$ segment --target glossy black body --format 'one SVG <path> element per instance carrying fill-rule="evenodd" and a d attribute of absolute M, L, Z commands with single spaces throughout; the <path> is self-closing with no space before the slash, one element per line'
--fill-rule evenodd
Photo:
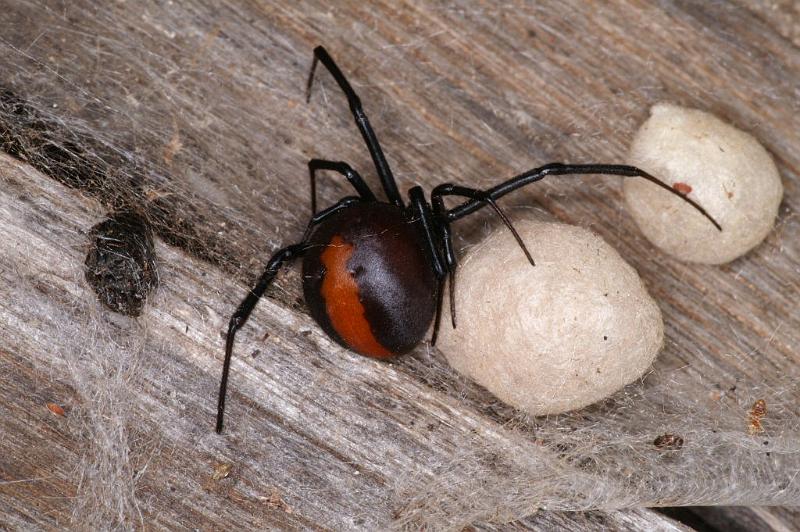
<path fill-rule="evenodd" d="M 406 353 L 423 340 L 435 314 L 437 281 L 426 250 L 426 241 L 420 224 L 408 215 L 407 211 L 389 203 L 360 202 L 339 211 L 316 226 L 307 241 L 308 245 L 303 261 L 303 285 L 305 301 L 313 317 L 327 334 L 345 347 L 352 348 L 339 335 L 329 320 L 325 299 L 321 293 L 321 284 L 327 272 L 319 257 L 336 235 L 354 248 L 347 265 L 349 273 L 358 285 L 360 300 L 364 307 L 366 319 L 379 343 L 395 355 Z"/>

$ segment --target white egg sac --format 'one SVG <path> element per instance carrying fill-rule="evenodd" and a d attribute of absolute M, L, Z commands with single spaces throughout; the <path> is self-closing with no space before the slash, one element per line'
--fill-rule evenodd
<path fill-rule="evenodd" d="M 537 264 L 532 267 L 509 231 L 503 227 L 471 249 L 459 267 L 455 293 L 458 328 L 452 329 L 446 308 L 437 345 L 455 369 L 483 386 L 504 402 L 534 415 L 554 414 L 580 408 L 605 398 L 645 373 L 662 347 L 664 330 L 660 309 L 647 292 L 638 274 L 603 239 L 586 229 L 562 224 L 517 220 L 514 224 Z"/>
<path fill-rule="evenodd" d="M 727 124 L 710 114 L 669 104 L 658 104 L 652 108 L 650 117 L 641 127 L 635 136 L 630 150 L 629 163 L 643 169 L 700 204 L 722 227 L 721 232 L 685 201 L 642 179 L 625 179 L 624 195 L 632 215 L 646 237 L 663 251 L 684 261 L 712 264 L 726 263 L 744 254 L 760 243 L 773 227 L 783 193 L 780 177 L 771 156 L 754 137 Z"/>

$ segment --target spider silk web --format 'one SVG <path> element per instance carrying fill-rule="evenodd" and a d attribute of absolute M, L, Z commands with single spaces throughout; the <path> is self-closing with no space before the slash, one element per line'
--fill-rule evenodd
<path fill-rule="evenodd" d="M 196 8 L 172 11 L 150 6 L 137 18 L 118 8 L 73 7 L 66 12 L 16 1 L 6 21 L 0 23 L 0 137 L 5 149 L 54 179 L 100 201 L 109 213 L 135 211 L 149 224 L 154 237 L 250 285 L 265 262 L 266 254 L 297 239 L 308 217 L 307 180 L 301 157 L 315 157 L 314 141 L 296 136 L 333 137 L 326 146 L 342 146 L 337 158 L 368 161 L 333 81 L 320 71 L 314 109 L 292 111 L 303 104 L 303 84 L 310 53 L 301 58 L 276 35 L 236 48 L 224 23 L 203 37 L 190 17 Z M 504 405 L 448 368 L 441 355 L 424 346 L 397 368 L 498 423 L 494 434 L 478 433 L 458 445 L 459 451 L 445 460 L 430 464 L 434 477 L 409 475 L 391 482 L 397 526 L 459 527 L 478 521 L 506 522 L 543 510 L 617 509 L 638 506 L 718 505 L 795 505 L 800 501 L 800 417 L 796 400 L 800 395 L 798 366 L 762 365 L 757 373 L 735 370 L 786 345 L 798 347 L 799 312 L 765 324 L 766 335 L 730 333 L 729 365 L 720 371 L 687 344 L 681 330 L 698 326 L 656 293 L 668 321 L 667 346 L 650 373 L 601 404 L 568 414 L 532 419 Z M 100 515 L 118 523 L 136 522 L 149 509 L 138 498 L 136 479 L 123 465 L 142 450 L 139 442 L 120 437 L 127 427 L 110 409 L 95 412 L 87 421 L 104 435 L 84 465 L 86 480 L 75 507 L 77 516 Z M 90 397 L 94 390 L 126 389 L 125 397 L 136 403 L 135 365 L 128 359 L 139 343 L 118 350 L 104 350 L 94 358 L 96 373 L 74 383 Z M 736 263 L 745 278 L 761 266 L 795 264 L 800 252 L 797 237 L 770 242 L 754 264 Z M 284 273 L 269 295 L 283 305 L 296 305 L 300 281 L 296 270 Z M 465 223 L 459 246 L 466 247 L 487 233 L 487 216 Z M 272 77 L 251 67 L 267 54 L 271 65 L 300 74 Z M 657 267 L 632 248 L 621 251 L 651 278 Z M 323 185 L 319 204 L 329 204 L 346 189 Z M 381 114 L 380 104 L 371 103 L 376 131 L 397 115 Z M 674 447 L 655 440 L 666 435 L 679 436 L 683 443 Z M 797 229 L 796 221 L 784 220 L 780 235 Z M 752 412 L 759 399 L 768 406 L 765 417 Z M 285 188 L 262 176 L 284 174 Z M 85 351 L 91 351 L 96 331 L 88 335 Z M 96 325 L 90 315 L 82 322 L 91 332 Z M 261 109 L 286 111 L 266 118 Z M 360 68 L 357 78 L 369 78 L 369 68 Z M 725 377 L 711 382 L 704 377 L 710 373 Z M 118 482 L 106 492 L 97 486 Z"/>

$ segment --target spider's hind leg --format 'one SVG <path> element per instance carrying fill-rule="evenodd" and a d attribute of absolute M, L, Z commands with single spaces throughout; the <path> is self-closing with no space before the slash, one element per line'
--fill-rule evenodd
<path fill-rule="evenodd" d="M 376 199 L 372 191 L 357 171 L 353 169 L 350 165 L 344 162 L 333 161 L 318 159 L 311 159 L 308 163 L 311 191 L 311 198 L 312 216 L 317 215 L 316 186 L 316 173 L 321 170 L 327 170 L 336 172 L 344 176 L 353 187 L 362 199 L 366 201 L 375 201 Z"/>
<path fill-rule="evenodd" d="M 228 379 L 235 337 L 236 333 L 247 321 L 253 310 L 283 265 L 303 255 L 308 248 L 307 240 L 313 227 L 340 211 L 362 200 L 362 198 L 347 196 L 332 206 L 314 215 L 310 220 L 301 242 L 281 249 L 272 255 L 264 271 L 254 286 L 248 293 L 239 305 L 230 320 L 226 340 L 225 355 L 218 399 L 218 408 L 216 426 L 216 432 L 221 433 L 223 426 L 223 420 Z"/>
<path fill-rule="evenodd" d="M 321 63 L 332 75 L 346 97 L 355 122 L 368 149 L 385 192 L 389 201 L 402 208 L 404 204 L 398 189 L 392 172 L 383 152 L 377 137 L 364 111 L 359 97 L 333 59 L 322 46 L 317 46 L 313 51 L 314 57 L 308 79 L 306 90 L 307 102 L 309 99 L 317 64 Z"/>
<path fill-rule="evenodd" d="M 226 393 L 233 348 L 236 332 L 245 324 L 256 305 L 282 266 L 286 263 L 302 255 L 306 249 L 306 244 L 296 244 L 284 248 L 276 252 L 270 259 L 264 271 L 253 288 L 248 293 L 239 305 L 230 320 L 226 340 L 225 356 L 218 398 L 218 409 L 216 425 L 216 433 L 222 433 Z"/>

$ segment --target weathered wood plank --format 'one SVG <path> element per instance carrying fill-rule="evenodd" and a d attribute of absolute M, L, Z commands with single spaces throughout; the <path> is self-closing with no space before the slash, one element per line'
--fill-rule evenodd
<path fill-rule="evenodd" d="M 428 514 L 441 525 L 460 511 L 464 520 L 519 517 L 556 498 L 524 482 L 517 499 L 496 495 L 538 475 L 551 450 L 587 459 L 581 471 L 554 460 L 568 487 L 586 472 L 585 486 L 607 474 L 596 490 L 563 490 L 563 508 L 615 504 L 798 503 L 795 480 L 799 406 L 800 285 L 797 205 L 800 132 L 797 47 L 752 13 L 723 2 L 502 4 L 402 2 L 269 4 L 204 2 L 157 5 L 7 2 L 0 23 L 0 81 L 37 109 L 56 144 L 72 133 L 78 148 L 109 163 L 75 183 L 99 202 L 94 205 L 34 178 L 17 191 L 6 189 L 9 225 L 20 226 L 14 245 L 4 243 L 3 401 L 0 470 L 6 480 L 40 479 L 0 486 L 16 525 L 121 520 L 174 527 L 228 522 L 291 527 L 366 527 Z M 665 99 L 706 109 L 756 134 L 776 157 L 787 190 L 777 229 L 758 250 L 728 266 L 715 268 L 681 264 L 657 253 L 639 234 L 623 210 L 613 179 L 549 182 L 508 199 L 511 205 L 539 204 L 561 220 L 590 225 L 637 267 L 665 314 L 668 343 L 652 374 L 610 401 L 579 413 L 535 422 L 524 419 L 451 373 L 436 351 L 424 347 L 391 367 L 358 359 L 324 339 L 299 304 L 299 275 L 284 275 L 244 332 L 241 353 L 259 353 L 236 361 L 229 436 L 219 441 L 207 432 L 219 362 L 222 324 L 271 251 L 299 236 L 307 215 L 306 160 L 312 156 L 342 157 L 368 176 L 369 161 L 331 80 L 323 75 L 308 107 L 302 93 L 313 44 L 326 43 L 355 82 L 401 181 L 401 189 L 415 181 L 428 187 L 450 180 L 480 187 L 548 160 L 617 161 L 651 103 Z M 109 317 L 88 292 L 80 277 L 87 231 L 110 206 L 125 202 L 141 208 L 162 238 L 216 265 L 212 269 L 159 242 L 162 286 L 138 322 Z M 657 431 L 680 431 L 694 460 L 666 463 L 648 452 Z M 493 469 L 469 466 L 488 447 L 510 471 L 507 484 L 481 486 L 475 480 Z M 760 397 L 770 406 L 764 441 L 746 437 L 747 409 Z M 235 463 L 231 479 L 207 483 L 217 462 Z M 485 216 L 464 224 L 462 246 L 479 236 Z M 92 502 L 91 489 L 118 484 L 113 501 Z M 320 187 L 324 204 L 342 195 L 347 188 L 333 182 Z M 70 407 L 60 419 L 42 407 L 54 396 Z M 456 503 L 474 492 L 486 495 L 466 512 Z M 39 151 L 43 168 L 53 168 L 53 155 Z M 18 133 L 35 149 L 31 128 Z M 535 439 L 547 448 L 528 454 Z"/>
<path fill-rule="evenodd" d="M 250 337 L 237 368 L 228 433 L 221 437 L 211 433 L 225 310 L 243 288 L 222 273 L 159 243 L 161 290 L 138 321 L 117 316 L 103 309 L 82 276 L 87 230 L 103 216 L 99 206 L 5 156 L 0 156 L 0 220 L 7 234 L 0 258 L 4 290 L 0 313 L 3 319 L 2 386 L 4 400 L 0 406 L 0 498 L 4 503 L 0 521 L 16 527 L 106 526 L 110 525 L 207 529 L 230 523 L 260 527 L 380 528 L 388 524 L 402 505 L 393 492 L 400 478 L 433 476 L 431 467 L 476 437 L 505 438 L 502 428 L 443 393 L 435 392 L 391 366 L 370 362 L 334 346 L 301 311 L 278 308 L 267 300 L 256 316 L 271 334 L 267 340 Z M 664 518 L 641 513 L 544 514 L 519 525 L 520 529 L 545 530 L 557 524 L 582 527 L 601 522 L 625 531 L 643 523 L 678 530 Z M 232 465 L 229 477 L 213 480 L 214 473 L 222 465 Z M 64 407 L 65 416 L 55 415 L 45 407 L 48 402 Z M 323 352 L 308 364 L 308 351 Z"/>

